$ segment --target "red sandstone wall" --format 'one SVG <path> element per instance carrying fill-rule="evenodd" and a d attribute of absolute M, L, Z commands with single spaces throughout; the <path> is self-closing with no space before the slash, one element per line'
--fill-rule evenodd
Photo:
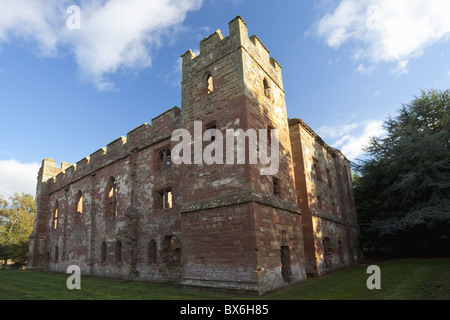
<path fill-rule="evenodd" d="M 352 246 L 358 241 L 354 237 L 357 232 L 351 232 L 350 228 L 357 228 L 354 201 L 351 197 L 351 180 L 349 180 L 349 168 L 347 160 L 339 157 L 338 152 L 331 149 L 305 124 L 300 120 L 295 119 L 290 122 L 291 143 L 293 152 L 298 202 L 304 214 L 302 219 L 305 247 L 306 265 L 307 273 L 318 275 L 341 268 L 354 262 Z"/>

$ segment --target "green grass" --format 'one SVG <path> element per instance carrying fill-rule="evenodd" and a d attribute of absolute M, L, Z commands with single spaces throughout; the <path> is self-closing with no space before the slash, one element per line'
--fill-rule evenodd
<path fill-rule="evenodd" d="M 334 300 L 338 299 L 353 300 L 450 300 L 450 259 L 428 260 L 399 260 L 376 263 L 381 269 L 381 290 L 368 290 L 366 286 L 367 278 L 371 275 L 366 273 L 367 265 L 360 265 L 319 278 L 309 278 L 306 283 L 286 288 L 255 299 L 272 300 Z M 81 290 L 67 290 L 66 281 L 69 275 L 44 272 L 32 272 L 21 270 L 2 270 L 0 274 L 0 300 L 130 300 L 208 300 L 249 299 L 238 295 L 213 293 L 179 287 L 173 285 L 142 282 L 128 282 L 121 280 L 81 276 Z"/>
<path fill-rule="evenodd" d="M 450 300 L 450 259 L 433 260 L 399 260 L 376 263 L 381 269 L 381 290 L 367 290 L 366 282 L 370 274 L 366 273 L 368 265 L 360 265 L 318 278 L 310 278 L 307 283 L 278 291 L 269 295 L 268 299 L 281 299 L 286 300 L 290 299 L 313 300 L 335 300 L 339 299 L 348 300 Z"/>

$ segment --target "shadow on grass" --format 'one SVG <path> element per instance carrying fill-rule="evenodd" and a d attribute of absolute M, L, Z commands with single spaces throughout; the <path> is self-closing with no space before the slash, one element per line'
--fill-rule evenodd
<path fill-rule="evenodd" d="M 425 300 L 450 300 L 450 259 L 416 260 L 402 260 L 384 261 L 377 264 L 381 270 L 381 290 L 369 290 L 365 284 L 370 274 L 366 273 L 368 265 L 358 265 L 318 278 L 309 278 L 307 282 L 270 293 L 261 298 L 253 298 L 232 294 L 222 294 L 193 289 L 189 289 L 169 284 L 141 282 L 128 282 L 123 280 L 82 276 L 81 281 L 81 290 L 67 290 L 66 281 L 69 275 L 46 272 L 33 272 L 22 270 L 0 270 L 0 300 L 7 300 L 178 300 L 229 300 L 252 299 L 259 301 L 264 300 L 412 300 L 416 299 Z"/>

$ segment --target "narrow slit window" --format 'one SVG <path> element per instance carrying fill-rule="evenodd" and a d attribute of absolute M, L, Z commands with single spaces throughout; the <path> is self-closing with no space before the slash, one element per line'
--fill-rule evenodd
<path fill-rule="evenodd" d="M 121 263 L 122 261 L 122 245 L 121 241 L 117 240 L 116 242 L 115 251 L 115 255 L 116 263 Z"/>
<path fill-rule="evenodd" d="M 57 245 L 56 244 L 55 250 L 55 254 L 54 261 L 57 262 L 58 262 L 59 256 L 59 249 Z"/>
<path fill-rule="evenodd" d="M 321 181 L 321 176 L 319 162 L 318 160 L 314 158 L 313 161 L 313 170 L 317 181 Z"/>
<path fill-rule="evenodd" d="M 106 262 L 107 254 L 107 250 L 106 243 L 104 242 L 102 242 L 101 251 L 101 262 L 104 263 Z"/>
<path fill-rule="evenodd" d="M 268 148 L 269 151 L 271 147 L 272 137 L 272 130 L 274 130 L 273 126 L 267 125 L 267 138 L 268 146 L 269 150 Z"/>
<path fill-rule="evenodd" d="M 116 180 L 112 177 L 110 177 L 107 188 L 106 193 L 106 216 L 110 217 L 113 216 L 113 217 L 117 216 L 117 185 Z"/>
<path fill-rule="evenodd" d="M 274 196 L 275 196 L 279 197 L 280 195 L 280 184 L 279 179 L 274 177 L 273 180 L 273 192 Z"/>
<path fill-rule="evenodd" d="M 156 263 L 157 259 L 157 247 L 156 242 L 153 238 L 149 243 L 148 250 L 148 262 L 151 263 Z"/>
<path fill-rule="evenodd" d="M 59 203 L 57 200 L 54 212 L 53 221 L 53 227 L 55 231 L 58 227 L 58 223 L 59 207 Z"/>

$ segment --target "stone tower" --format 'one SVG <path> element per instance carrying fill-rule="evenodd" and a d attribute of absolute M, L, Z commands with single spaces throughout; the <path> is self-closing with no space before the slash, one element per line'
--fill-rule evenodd
<path fill-rule="evenodd" d="M 183 55 L 182 104 L 182 126 L 194 136 L 192 164 L 184 166 L 181 177 L 183 205 L 181 209 L 181 229 L 183 241 L 183 283 L 187 285 L 227 288 L 263 293 L 288 284 L 305 280 L 303 245 L 300 210 L 297 205 L 285 97 L 280 66 L 256 36 L 249 37 L 245 23 L 239 15 L 229 23 L 229 36 L 224 38 L 219 30 L 200 42 L 200 52 L 198 57 L 190 50 Z M 258 157 L 256 163 L 252 158 L 263 146 L 260 141 L 263 134 L 270 139 L 267 143 L 279 142 L 279 153 L 272 149 L 270 155 L 276 156 L 278 162 L 272 172 L 263 174 L 263 169 L 270 167 Z M 223 142 L 218 148 L 224 149 L 223 164 L 206 164 L 194 150 L 207 150 L 207 145 Z M 251 129 L 259 134 L 259 140 L 247 138 L 244 163 L 238 163 L 238 136 L 242 138 Z M 217 135 L 213 139 L 208 135 L 203 140 L 197 135 L 196 141 L 194 129 L 203 133 L 216 128 Z M 278 138 L 270 134 L 274 128 L 278 133 Z M 229 130 L 234 130 L 234 136 L 228 136 Z M 230 145 L 235 147 L 230 154 Z"/>

